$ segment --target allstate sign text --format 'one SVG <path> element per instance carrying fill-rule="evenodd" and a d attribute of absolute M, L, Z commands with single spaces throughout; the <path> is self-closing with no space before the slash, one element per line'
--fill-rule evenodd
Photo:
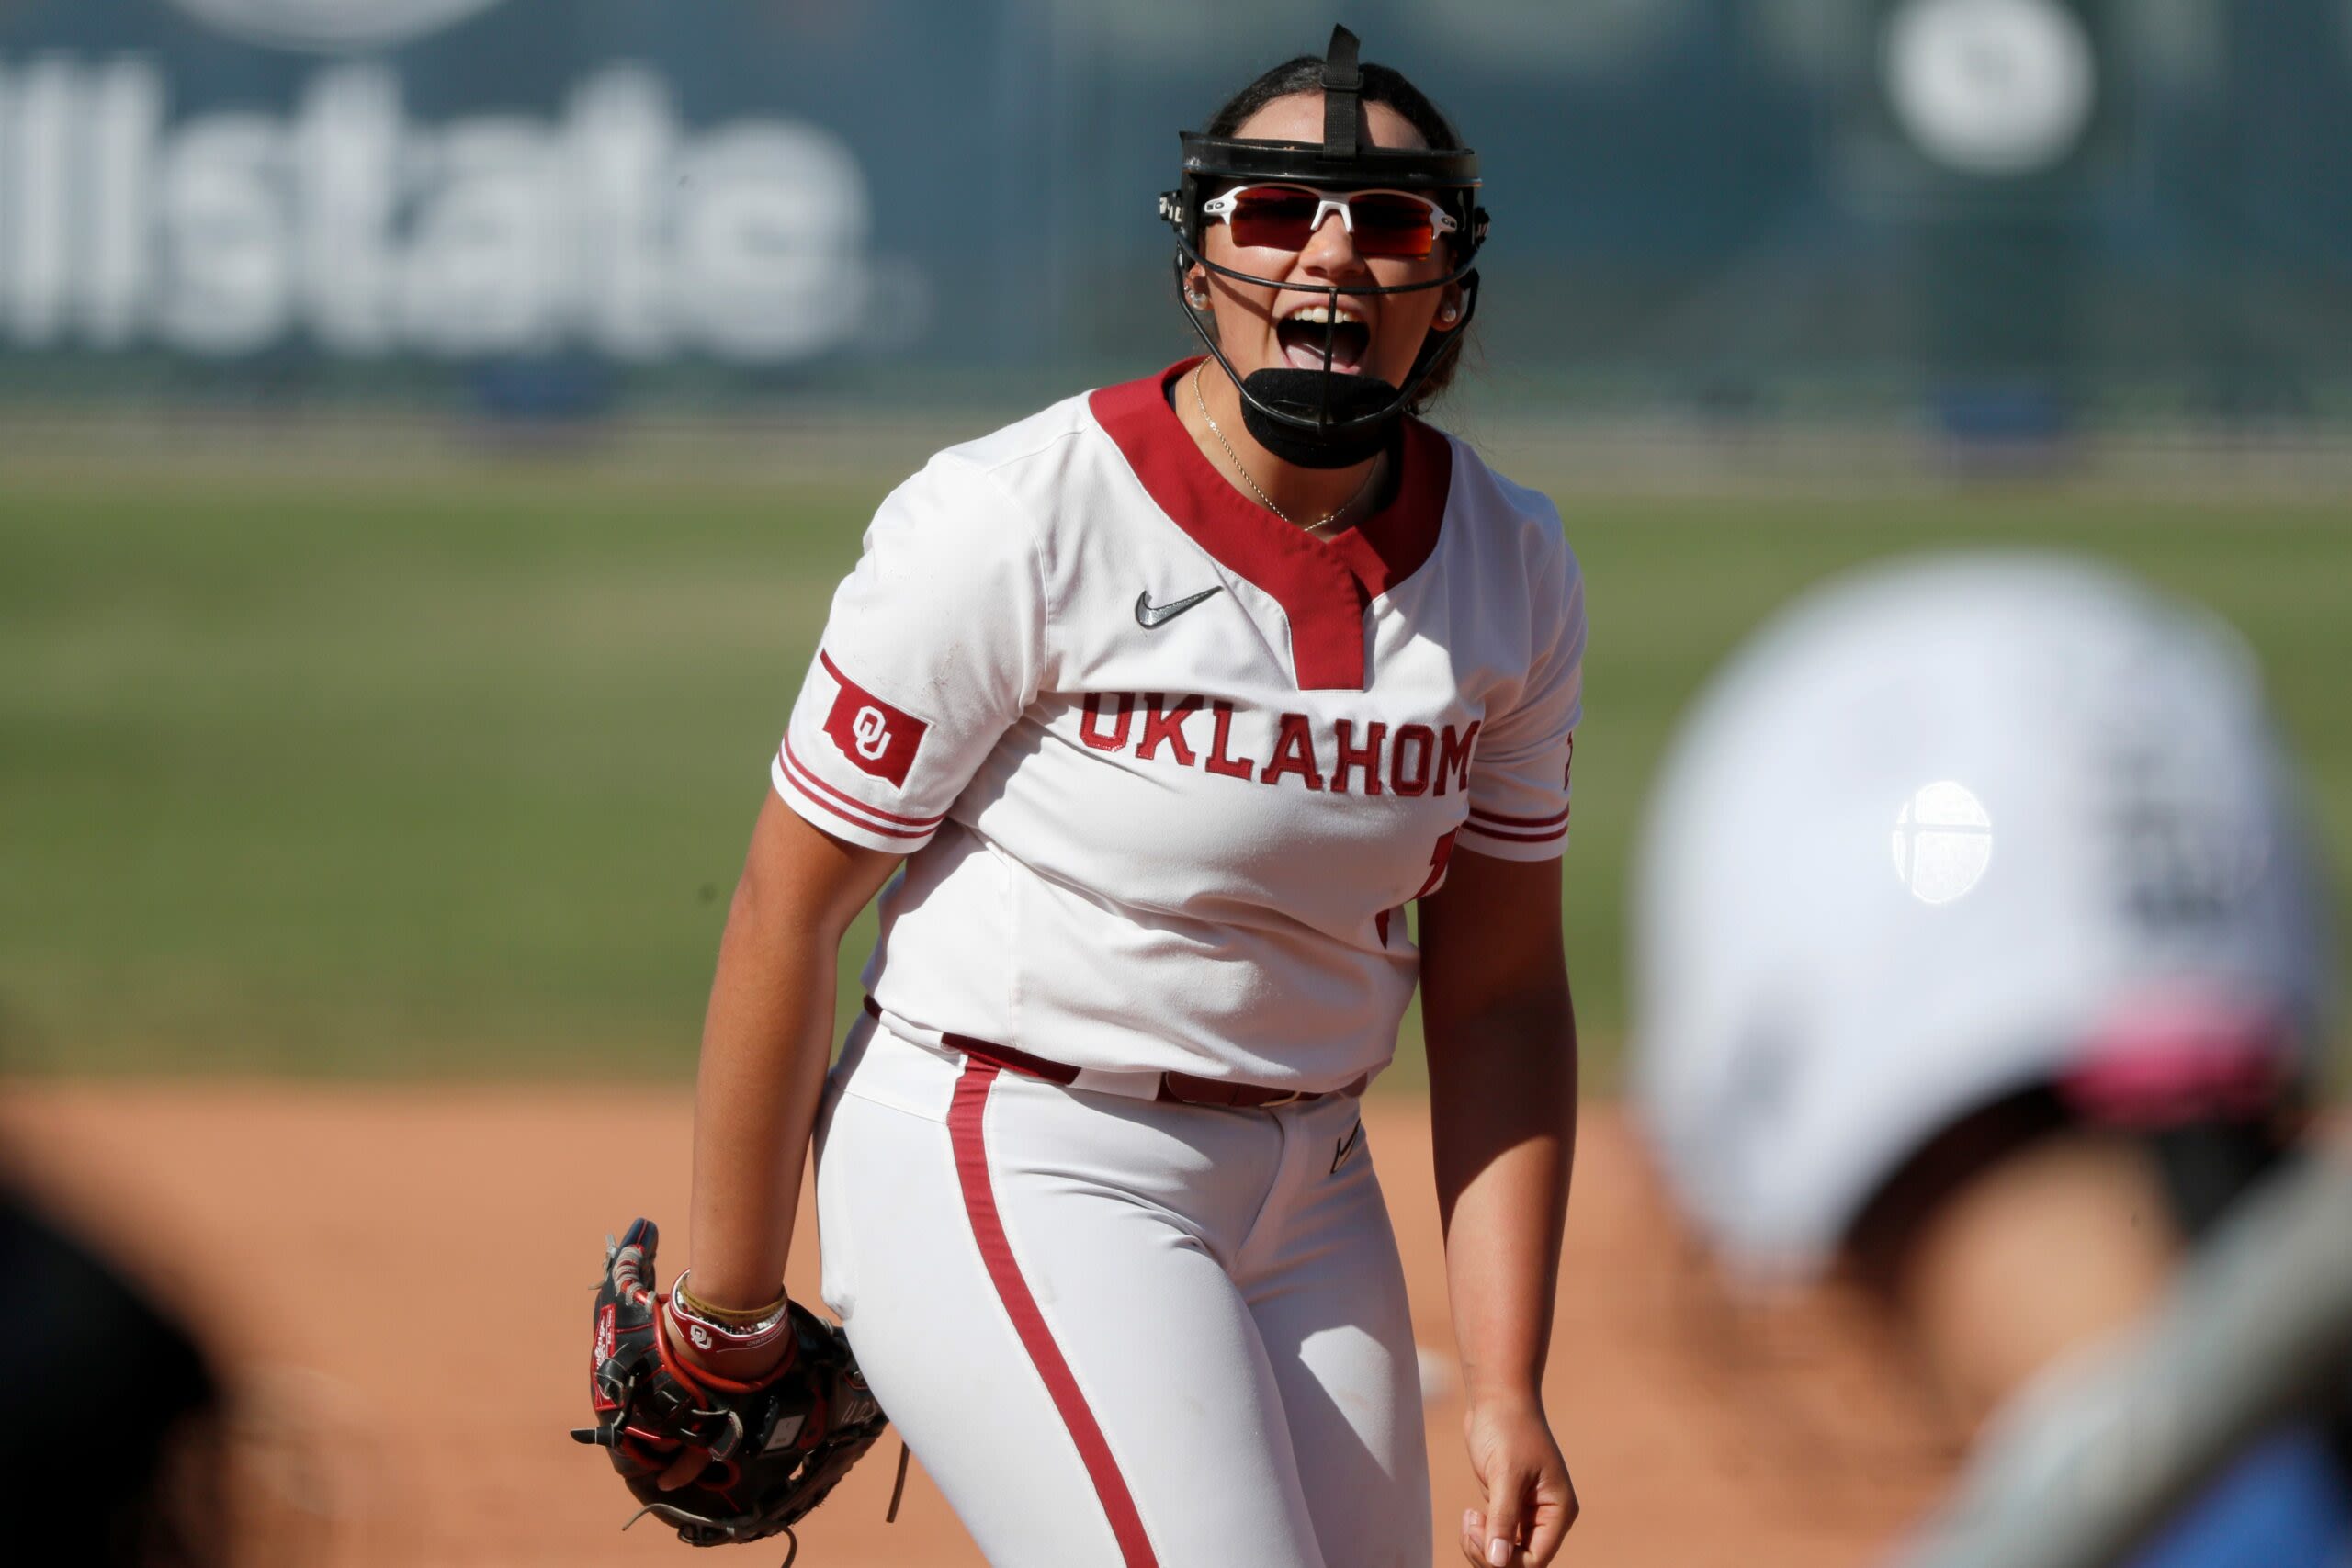
<path fill-rule="evenodd" d="M 578 347 L 636 362 L 695 352 L 744 364 L 789 362 L 831 349 L 858 332 L 866 312 L 868 198 L 865 174 L 839 137 L 801 121 L 756 118 L 695 132 L 682 127 L 663 78 L 638 64 L 616 64 L 577 84 L 553 119 L 503 112 L 421 125 L 405 113 L 398 75 L 379 63 L 322 64 L 286 112 L 219 107 L 174 121 L 164 65 L 142 54 L 94 62 L 51 52 L 0 65 L 0 332 L 22 348 L 163 346 L 201 355 L 241 356 L 301 337 L 337 355 L 491 356 Z"/>

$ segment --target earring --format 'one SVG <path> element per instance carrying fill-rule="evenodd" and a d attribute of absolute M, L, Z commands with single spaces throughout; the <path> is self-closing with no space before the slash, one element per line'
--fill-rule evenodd
<path fill-rule="evenodd" d="M 1442 306 L 1439 314 L 1441 319 L 1449 324 L 1456 321 L 1460 313 L 1458 306 L 1449 301 Z"/>
<path fill-rule="evenodd" d="M 1185 291 L 1185 298 L 1188 303 L 1195 309 L 1205 308 L 1209 302 L 1206 288 L 1188 286 Z"/>

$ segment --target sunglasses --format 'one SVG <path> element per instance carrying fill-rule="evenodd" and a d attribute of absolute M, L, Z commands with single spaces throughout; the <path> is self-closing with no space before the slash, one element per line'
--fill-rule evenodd
<path fill-rule="evenodd" d="M 1330 211 L 1338 210 L 1358 254 L 1366 257 L 1423 259 L 1430 254 L 1439 235 L 1456 232 L 1459 223 L 1430 198 L 1401 191 L 1370 190 L 1334 194 L 1290 185 L 1242 186 L 1201 204 L 1204 217 L 1227 222 L 1237 246 L 1294 252 L 1305 251 Z"/>

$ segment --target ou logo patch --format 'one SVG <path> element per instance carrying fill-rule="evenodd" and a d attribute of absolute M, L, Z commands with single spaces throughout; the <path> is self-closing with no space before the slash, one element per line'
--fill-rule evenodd
<path fill-rule="evenodd" d="M 398 45 L 453 25 L 499 4 L 503 0 L 171 0 L 174 5 L 217 29 L 253 43 L 289 49 L 338 51 Z"/>
<path fill-rule="evenodd" d="M 822 726 L 843 758 L 858 770 L 904 788 L 911 764 L 928 729 L 928 724 L 865 689 L 841 671 L 829 655 L 820 649 L 820 662 L 839 688 Z"/>

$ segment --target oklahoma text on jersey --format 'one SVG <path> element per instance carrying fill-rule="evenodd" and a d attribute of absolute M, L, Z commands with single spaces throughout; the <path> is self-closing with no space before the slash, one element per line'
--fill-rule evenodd
<path fill-rule="evenodd" d="M 1261 761 L 1232 755 L 1235 704 L 1195 694 L 1170 699 L 1156 694 L 1088 694 L 1084 699 L 1080 738 L 1089 746 L 1106 752 L 1125 750 L 1135 728 L 1134 754 L 1146 761 L 1166 754 L 1169 764 L 1268 784 L 1292 779 L 1306 789 L 1348 795 L 1351 776 L 1363 794 L 1415 795 L 1467 787 L 1470 760 L 1480 724 L 1474 720 L 1465 727 L 1397 724 L 1392 744 L 1387 721 L 1335 718 L 1319 748 L 1311 716 L 1291 711 L 1272 716 L 1276 728 L 1271 750 Z M 1186 723 L 1196 715 L 1205 715 L 1207 738 L 1198 750 L 1187 740 Z M 1564 836 L 1566 814 L 1564 807 L 1558 831 L 1544 835 L 1547 840 Z"/>

